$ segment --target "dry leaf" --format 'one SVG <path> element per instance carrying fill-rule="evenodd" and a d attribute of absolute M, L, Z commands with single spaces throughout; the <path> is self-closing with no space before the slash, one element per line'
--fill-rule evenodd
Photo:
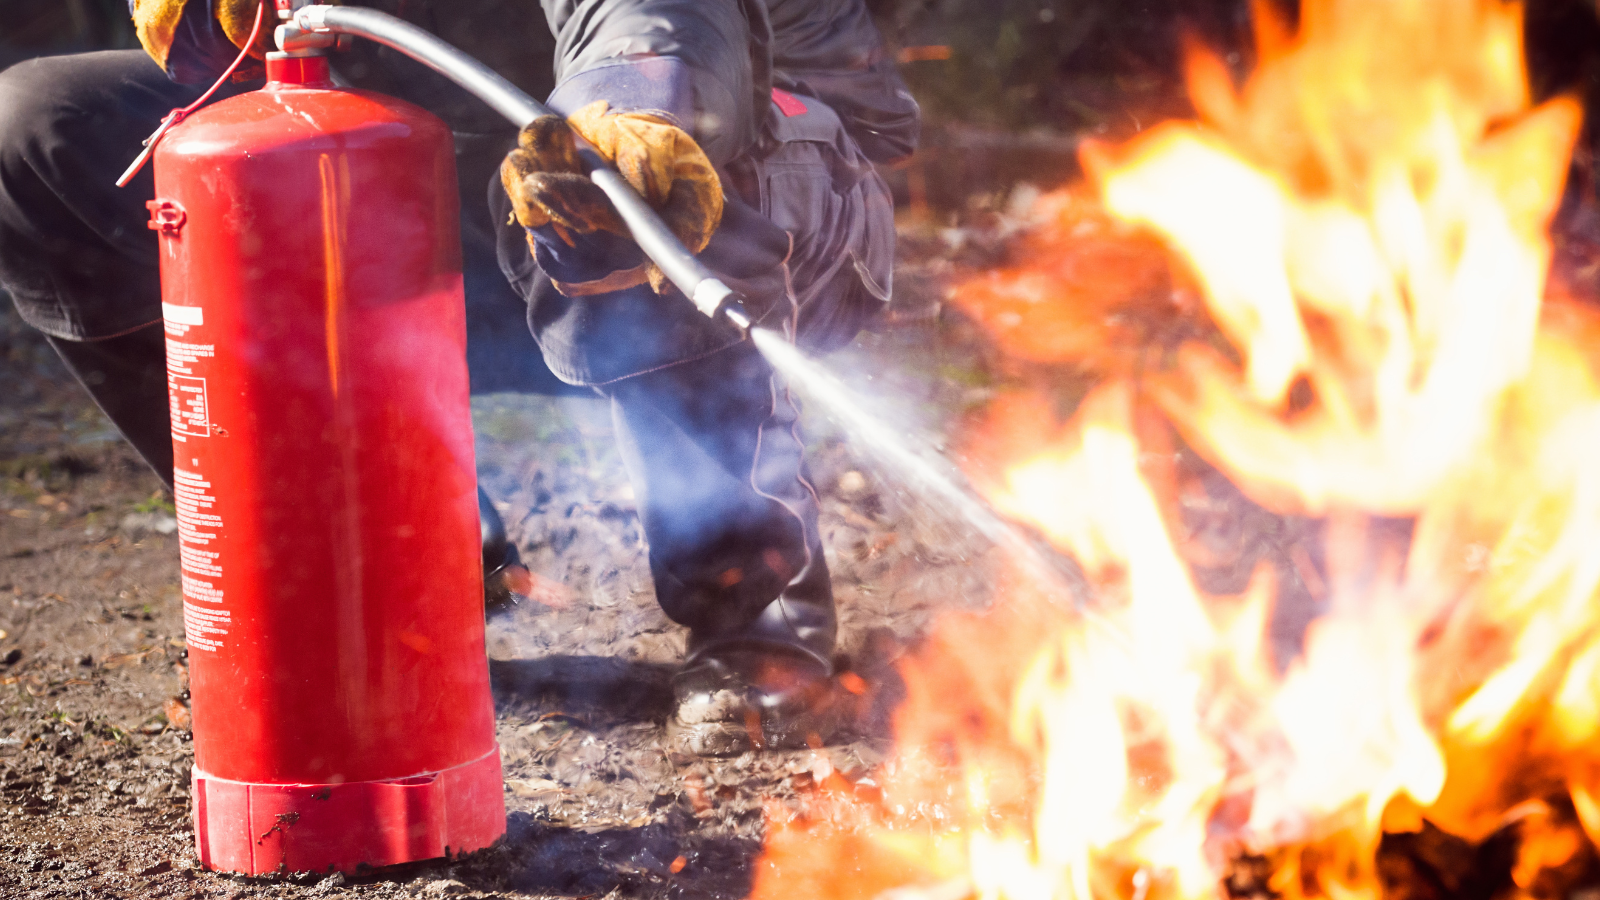
<path fill-rule="evenodd" d="M 523 779 L 509 779 L 505 782 L 514 795 L 523 798 L 539 798 L 562 793 L 564 789 L 560 783 L 547 779 L 535 777 Z"/>
<path fill-rule="evenodd" d="M 166 719 L 170 726 L 183 732 L 191 729 L 191 716 L 189 708 L 178 697 L 170 697 L 163 702 L 163 710 Z"/>
<path fill-rule="evenodd" d="M 574 591 L 559 581 L 538 574 L 521 566 L 510 566 L 505 573 L 506 586 L 512 591 L 550 608 L 557 609 L 565 609 L 572 604 L 576 596 Z"/>

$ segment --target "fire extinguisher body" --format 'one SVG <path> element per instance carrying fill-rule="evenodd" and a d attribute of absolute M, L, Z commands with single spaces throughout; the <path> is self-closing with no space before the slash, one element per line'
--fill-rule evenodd
<path fill-rule="evenodd" d="M 268 87 L 208 107 L 172 130 L 156 152 L 151 228 L 158 230 L 195 754 L 194 815 L 200 861 L 209 868 L 241 872 L 354 870 L 471 851 L 492 844 L 504 831 L 504 800 L 484 646 L 481 570 L 453 151 L 445 124 L 420 109 L 381 95 L 333 88 L 323 58 L 270 60 Z"/>

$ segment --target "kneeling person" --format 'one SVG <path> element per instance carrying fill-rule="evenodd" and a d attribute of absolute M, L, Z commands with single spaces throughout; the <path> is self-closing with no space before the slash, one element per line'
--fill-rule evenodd
<path fill-rule="evenodd" d="M 908 156 L 916 138 L 918 111 L 889 62 L 862 0 L 554 0 L 543 5 L 555 43 L 553 117 L 528 126 L 490 182 L 487 202 L 500 269 L 527 302 L 528 325 L 551 372 L 569 384 L 590 387 L 612 403 L 620 450 L 637 497 L 658 601 L 669 617 L 689 628 L 687 659 L 675 682 L 674 732 L 687 751 L 725 753 L 827 738 L 836 622 L 817 521 L 818 499 L 806 474 L 795 403 L 751 344 L 707 319 L 652 270 L 605 199 L 575 170 L 573 132 L 603 151 L 713 270 L 748 297 L 761 322 L 817 353 L 842 345 L 881 310 L 889 290 L 894 236 L 890 196 L 871 164 Z M 167 429 L 154 235 L 142 227 L 147 187 L 108 200 L 108 186 L 165 112 L 198 91 L 161 85 L 159 71 L 124 54 L 100 54 L 24 63 L 0 76 L 0 278 L 29 322 L 44 330 L 108 413 L 170 484 Z M 219 73 L 245 39 L 259 0 L 134 0 L 141 41 L 167 74 L 194 81 Z M 493 23 L 452 21 L 467 15 L 457 3 L 422 2 L 394 11 L 456 39 Z M 392 81 L 384 87 L 429 108 L 431 95 L 410 96 Z M 80 125 L 97 139 L 60 140 Z M 95 278 L 77 277 L 92 260 Z"/>

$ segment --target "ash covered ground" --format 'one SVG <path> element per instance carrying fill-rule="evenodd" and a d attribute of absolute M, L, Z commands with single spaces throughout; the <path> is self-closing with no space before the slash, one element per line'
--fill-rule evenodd
<path fill-rule="evenodd" d="M 199 869 L 189 822 L 190 741 L 176 538 L 168 497 L 35 333 L 6 304 L 0 346 L 0 897 L 605 896 L 740 897 L 747 893 L 761 844 L 765 808 L 802 811 L 831 771 L 872 789 L 872 769 L 888 750 L 888 720 L 897 692 L 893 663 L 939 609 L 985 604 L 996 559 L 978 535 L 890 482 L 814 409 L 807 412 L 813 474 L 824 495 L 823 528 L 842 619 L 842 648 L 866 684 L 852 741 L 822 749 L 708 760 L 676 755 L 663 743 L 672 675 L 684 637 L 655 605 L 636 511 L 611 438 L 608 407 L 598 400 L 498 394 L 473 398 L 481 477 L 554 605 L 528 603 L 489 622 L 488 645 L 509 816 L 504 843 L 475 857 L 361 876 L 231 877 Z M 989 395 L 985 348 L 968 326 L 937 310 L 953 242 L 909 237 L 900 283 L 899 324 L 830 357 L 830 367 L 914 426 L 935 433 Z"/>

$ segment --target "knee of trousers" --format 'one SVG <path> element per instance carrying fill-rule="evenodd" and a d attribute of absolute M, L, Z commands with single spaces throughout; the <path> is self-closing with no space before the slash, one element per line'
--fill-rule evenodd
<path fill-rule="evenodd" d="M 58 308 L 53 254 L 41 252 L 41 248 L 64 239 L 54 225 L 62 220 L 66 198 L 72 197 L 72 186 L 60 181 L 61 168 L 57 163 L 70 151 L 71 139 L 61 134 L 66 119 L 72 115 L 73 73 L 69 57 L 48 57 L 21 62 L 0 72 L 0 290 L 8 290 L 25 320 L 61 338 L 78 339 L 83 330 Z"/>
<path fill-rule="evenodd" d="M 52 57 L 23 62 L 0 72 L 0 179 L 13 185 L 20 179 L 38 178 L 30 162 L 42 149 L 60 117 L 59 86 L 52 84 L 51 73 L 61 67 L 57 58 Z M 15 201 L 11 191 L 0 191 L 0 204 L 10 205 Z"/>
<path fill-rule="evenodd" d="M 54 56 L 24 61 L 0 72 L 0 170 L 10 184 L 20 178 L 41 179 L 45 177 L 38 163 L 48 157 L 57 157 L 80 141 L 95 141 L 93 102 L 83 102 L 89 93 L 103 93 L 103 88 L 85 83 L 73 56 Z M 10 192 L 0 190 L 0 201 L 10 202 Z"/>
<path fill-rule="evenodd" d="M 73 197 L 73 179 L 101 179 L 104 168 L 117 168 L 109 176 L 112 180 L 137 153 L 139 140 L 146 136 L 166 111 L 197 93 L 192 87 L 174 84 L 142 51 L 126 50 L 43 57 L 20 62 L 0 72 L 0 169 L 7 181 L 0 185 L 0 202 L 8 202 L 18 179 L 41 181 L 63 198 Z"/>
<path fill-rule="evenodd" d="M 0 73 L 0 278 L 27 322 L 54 336 L 70 339 L 98 338 L 127 332 L 159 318 L 156 237 L 145 226 L 148 214 L 144 206 L 154 187 L 149 166 L 124 190 L 113 184 L 163 114 L 197 91 L 174 83 L 143 52 L 129 50 L 30 59 Z"/>

